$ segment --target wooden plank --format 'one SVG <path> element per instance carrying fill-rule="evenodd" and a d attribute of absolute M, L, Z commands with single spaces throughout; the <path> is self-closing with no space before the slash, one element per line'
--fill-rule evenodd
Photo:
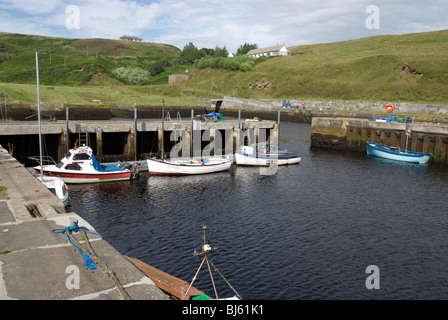
<path fill-rule="evenodd" d="M 189 283 L 185 281 L 175 277 L 156 268 L 149 265 L 137 259 L 125 256 L 128 260 L 132 263 L 147 276 L 162 290 L 176 298 L 182 300 L 190 300 L 194 297 L 199 296 L 205 294 L 205 293 L 199 290 L 192 286 L 189 291 L 187 296 L 185 296 L 185 293 L 188 289 Z"/>

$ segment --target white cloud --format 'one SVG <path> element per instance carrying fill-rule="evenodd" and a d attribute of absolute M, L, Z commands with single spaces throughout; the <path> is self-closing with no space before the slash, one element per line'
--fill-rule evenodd
<path fill-rule="evenodd" d="M 38 15 L 50 12 L 54 10 L 57 6 L 63 2 L 62 0 L 47 0 L 38 2 L 37 4 L 35 0 L 2 0 L 0 2 L 2 9 L 13 10 L 24 12 L 31 15 Z"/>
<path fill-rule="evenodd" d="M 212 0 L 101 0 L 91 1 L 47 0 L 36 6 L 34 0 L 0 0 L 0 31 L 24 33 L 34 33 L 51 36 L 86 38 L 100 37 L 109 38 L 117 38 L 124 34 L 138 36 L 147 41 L 151 41 L 172 44 L 182 49 L 185 44 L 192 42 L 199 48 L 205 47 L 210 48 L 226 46 L 229 51 L 235 52 L 238 47 L 245 43 L 256 43 L 261 47 L 283 43 L 288 46 L 345 40 L 381 34 L 397 34 L 448 29 L 448 20 L 444 17 L 448 9 L 448 0 L 434 0 L 425 2 L 418 0 L 374 0 L 313 0 L 228 0 L 224 1 Z M 364 10 L 373 3 L 380 9 L 380 30 L 368 30 L 364 24 L 368 16 Z M 66 26 L 66 7 L 74 4 L 80 8 L 80 30 L 69 30 Z"/>

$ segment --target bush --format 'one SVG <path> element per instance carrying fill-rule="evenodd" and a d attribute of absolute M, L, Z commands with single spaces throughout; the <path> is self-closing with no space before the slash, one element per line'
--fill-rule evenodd
<path fill-rule="evenodd" d="M 0 53 L 0 63 L 7 61 L 11 59 L 12 55 L 7 53 Z"/>
<path fill-rule="evenodd" d="M 255 64 L 255 60 L 254 58 L 242 56 L 243 57 L 221 58 L 223 57 L 214 58 L 212 57 L 199 59 L 196 64 L 199 69 L 212 68 L 219 69 L 223 69 L 233 71 L 250 71 Z"/>
<path fill-rule="evenodd" d="M 150 72 L 139 68 L 129 68 L 121 67 L 116 69 L 111 72 L 118 78 L 122 79 L 135 85 L 139 85 L 144 83 L 148 81 L 150 76 Z"/>

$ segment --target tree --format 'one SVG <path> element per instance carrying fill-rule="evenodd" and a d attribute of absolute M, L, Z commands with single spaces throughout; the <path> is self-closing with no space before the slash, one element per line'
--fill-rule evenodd
<path fill-rule="evenodd" d="M 203 57 L 214 56 L 215 51 L 212 49 L 207 48 L 203 48 L 199 50 L 202 56 Z"/>
<path fill-rule="evenodd" d="M 225 58 L 228 57 L 229 54 L 228 51 L 225 46 L 222 48 L 218 47 L 217 45 L 215 50 L 214 51 L 214 55 L 212 56 L 217 57 L 221 57 Z"/>
<path fill-rule="evenodd" d="M 189 44 L 185 46 L 181 54 L 181 63 L 186 65 L 193 64 L 196 60 L 201 58 L 202 57 L 201 53 L 197 48 L 192 42 L 189 42 Z"/>
<path fill-rule="evenodd" d="M 243 45 L 241 45 L 237 51 L 237 55 L 246 55 L 249 51 L 254 49 L 258 49 L 258 45 L 256 44 L 250 44 L 246 43 Z"/>

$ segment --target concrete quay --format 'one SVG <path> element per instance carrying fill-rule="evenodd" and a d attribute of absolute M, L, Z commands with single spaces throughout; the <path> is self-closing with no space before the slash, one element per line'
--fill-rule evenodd
<path fill-rule="evenodd" d="M 72 241 L 87 255 L 87 249 L 91 253 L 90 257 L 95 263 L 97 269 L 89 269 L 81 253 L 68 241 L 67 233 L 52 232 L 56 229 L 63 229 L 69 226 L 72 217 L 77 220 L 79 227 L 95 232 L 92 226 L 75 213 L 66 211 L 62 202 L 47 189 L 24 167 L 4 149 L 0 145 L 0 187 L 2 191 L 0 198 L 0 300 L 168 300 L 167 296 L 147 277 L 104 239 L 96 234 L 80 232 L 70 233 Z"/>

